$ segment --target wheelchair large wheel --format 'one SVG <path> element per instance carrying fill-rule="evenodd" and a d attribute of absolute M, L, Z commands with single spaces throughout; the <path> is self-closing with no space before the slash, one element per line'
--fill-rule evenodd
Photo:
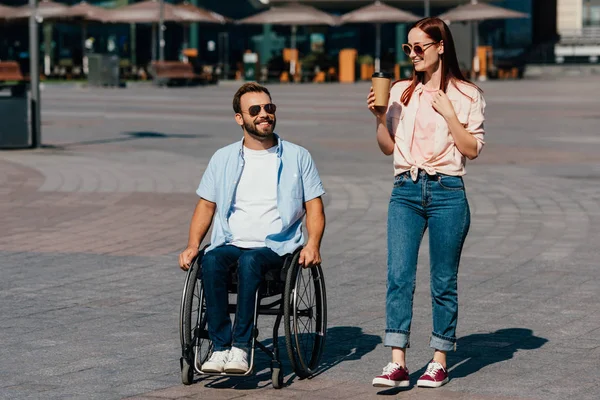
<path fill-rule="evenodd" d="M 182 378 L 182 383 L 187 385 L 192 383 L 193 377 L 193 371 L 200 368 L 202 364 L 206 361 L 212 350 L 212 341 L 208 340 L 206 317 L 205 311 L 206 307 L 202 285 L 199 275 L 200 267 L 200 256 L 192 265 L 187 275 L 182 297 L 182 301 L 180 313 L 180 338 L 183 351 L 181 368 Z"/>
<path fill-rule="evenodd" d="M 323 274 L 320 266 L 304 269 L 298 264 L 299 252 L 294 255 L 287 273 L 284 295 L 284 321 L 286 344 L 289 359 L 296 374 L 301 378 L 307 378 L 314 374 L 319 364 L 324 346 L 327 326 L 326 321 L 326 295 Z"/>

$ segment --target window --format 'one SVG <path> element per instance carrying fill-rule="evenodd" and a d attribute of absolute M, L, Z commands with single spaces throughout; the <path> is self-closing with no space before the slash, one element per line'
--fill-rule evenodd
<path fill-rule="evenodd" d="M 587 27 L 588 26 L 596 26 L 600 27 L 600 0 L 583 0 L 583 26 Z"/>

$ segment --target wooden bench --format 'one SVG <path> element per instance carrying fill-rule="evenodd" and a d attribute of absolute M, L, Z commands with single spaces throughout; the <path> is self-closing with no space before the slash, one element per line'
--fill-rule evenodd
<path fill-rule="evenodd" d="M 10 89 L 13 95 L 23 95 L 28 89 L 28 85 L 29 79 L 22 74 L 19 64 L 15 61 L 4 61 L 0 63 L 0 90 L 6 89 Z M 16 84 L 14 83 L 7 84 L 4 82 L 16 82 Z"/>
<path fill-rule="evenodd" d="M 174 83 L 195 83 L 203 81 L 203 75 L 196 74 L 191 63 L 187 63 L 176 61 L 154 61 L 151 65 L 151 70 L 154 82 L 159 85 L 166 85 Z"/>
<path fill-rule="evenodd" d="M 26 81 L 25 77 L 22 75 L 19 64 L 15 61 L 5 61 L 0 63 L 0 82 L 7 81 L 13 81 L 22 82 Z"/>

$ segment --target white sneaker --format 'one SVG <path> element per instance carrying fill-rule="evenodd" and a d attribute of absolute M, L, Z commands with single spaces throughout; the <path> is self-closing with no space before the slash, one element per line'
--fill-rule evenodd
<path fill-rule="evenodd" d="M 239 348 L 232 347 L 229 353 L 229 358 L 226 363 L 223 370 L 227 373 L 243 373 L 247 372 L 249 368 L 247 358 L 247 352 Z"/>
<path fill-rule="evenodd" d="M 223 372 L 225 364 L 226 364 L 230 356 L 230 350 L 225 350 L 221 351 L 214 351 L 209 359 L 202 366 L 201 370 L 204 372 L 218 373 Z"/>

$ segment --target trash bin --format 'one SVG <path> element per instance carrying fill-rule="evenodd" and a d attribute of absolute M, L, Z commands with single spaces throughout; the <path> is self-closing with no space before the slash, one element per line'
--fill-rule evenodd
<path fill-rule="evenodd" d="M 20 84 L 12 86 L 6 86 L 0 89 L 0 128 L 0 148 L 26 148 L 31 146 L 30 140 L 29 107 L 29 98 L 27 88 L 25 84 Z"/>
<path fill-rule="evenodd" d="M 88 84 L 91 86 L 119 86 L 119 58 L 117 55 L 92 53 L 88 55 Z"/>
<path fill-rule="evenodd" d="M 244 73 L 244 77 L 245 81 L 257 81 L 257 73 L 258 53 L 243 53 Z"/>

